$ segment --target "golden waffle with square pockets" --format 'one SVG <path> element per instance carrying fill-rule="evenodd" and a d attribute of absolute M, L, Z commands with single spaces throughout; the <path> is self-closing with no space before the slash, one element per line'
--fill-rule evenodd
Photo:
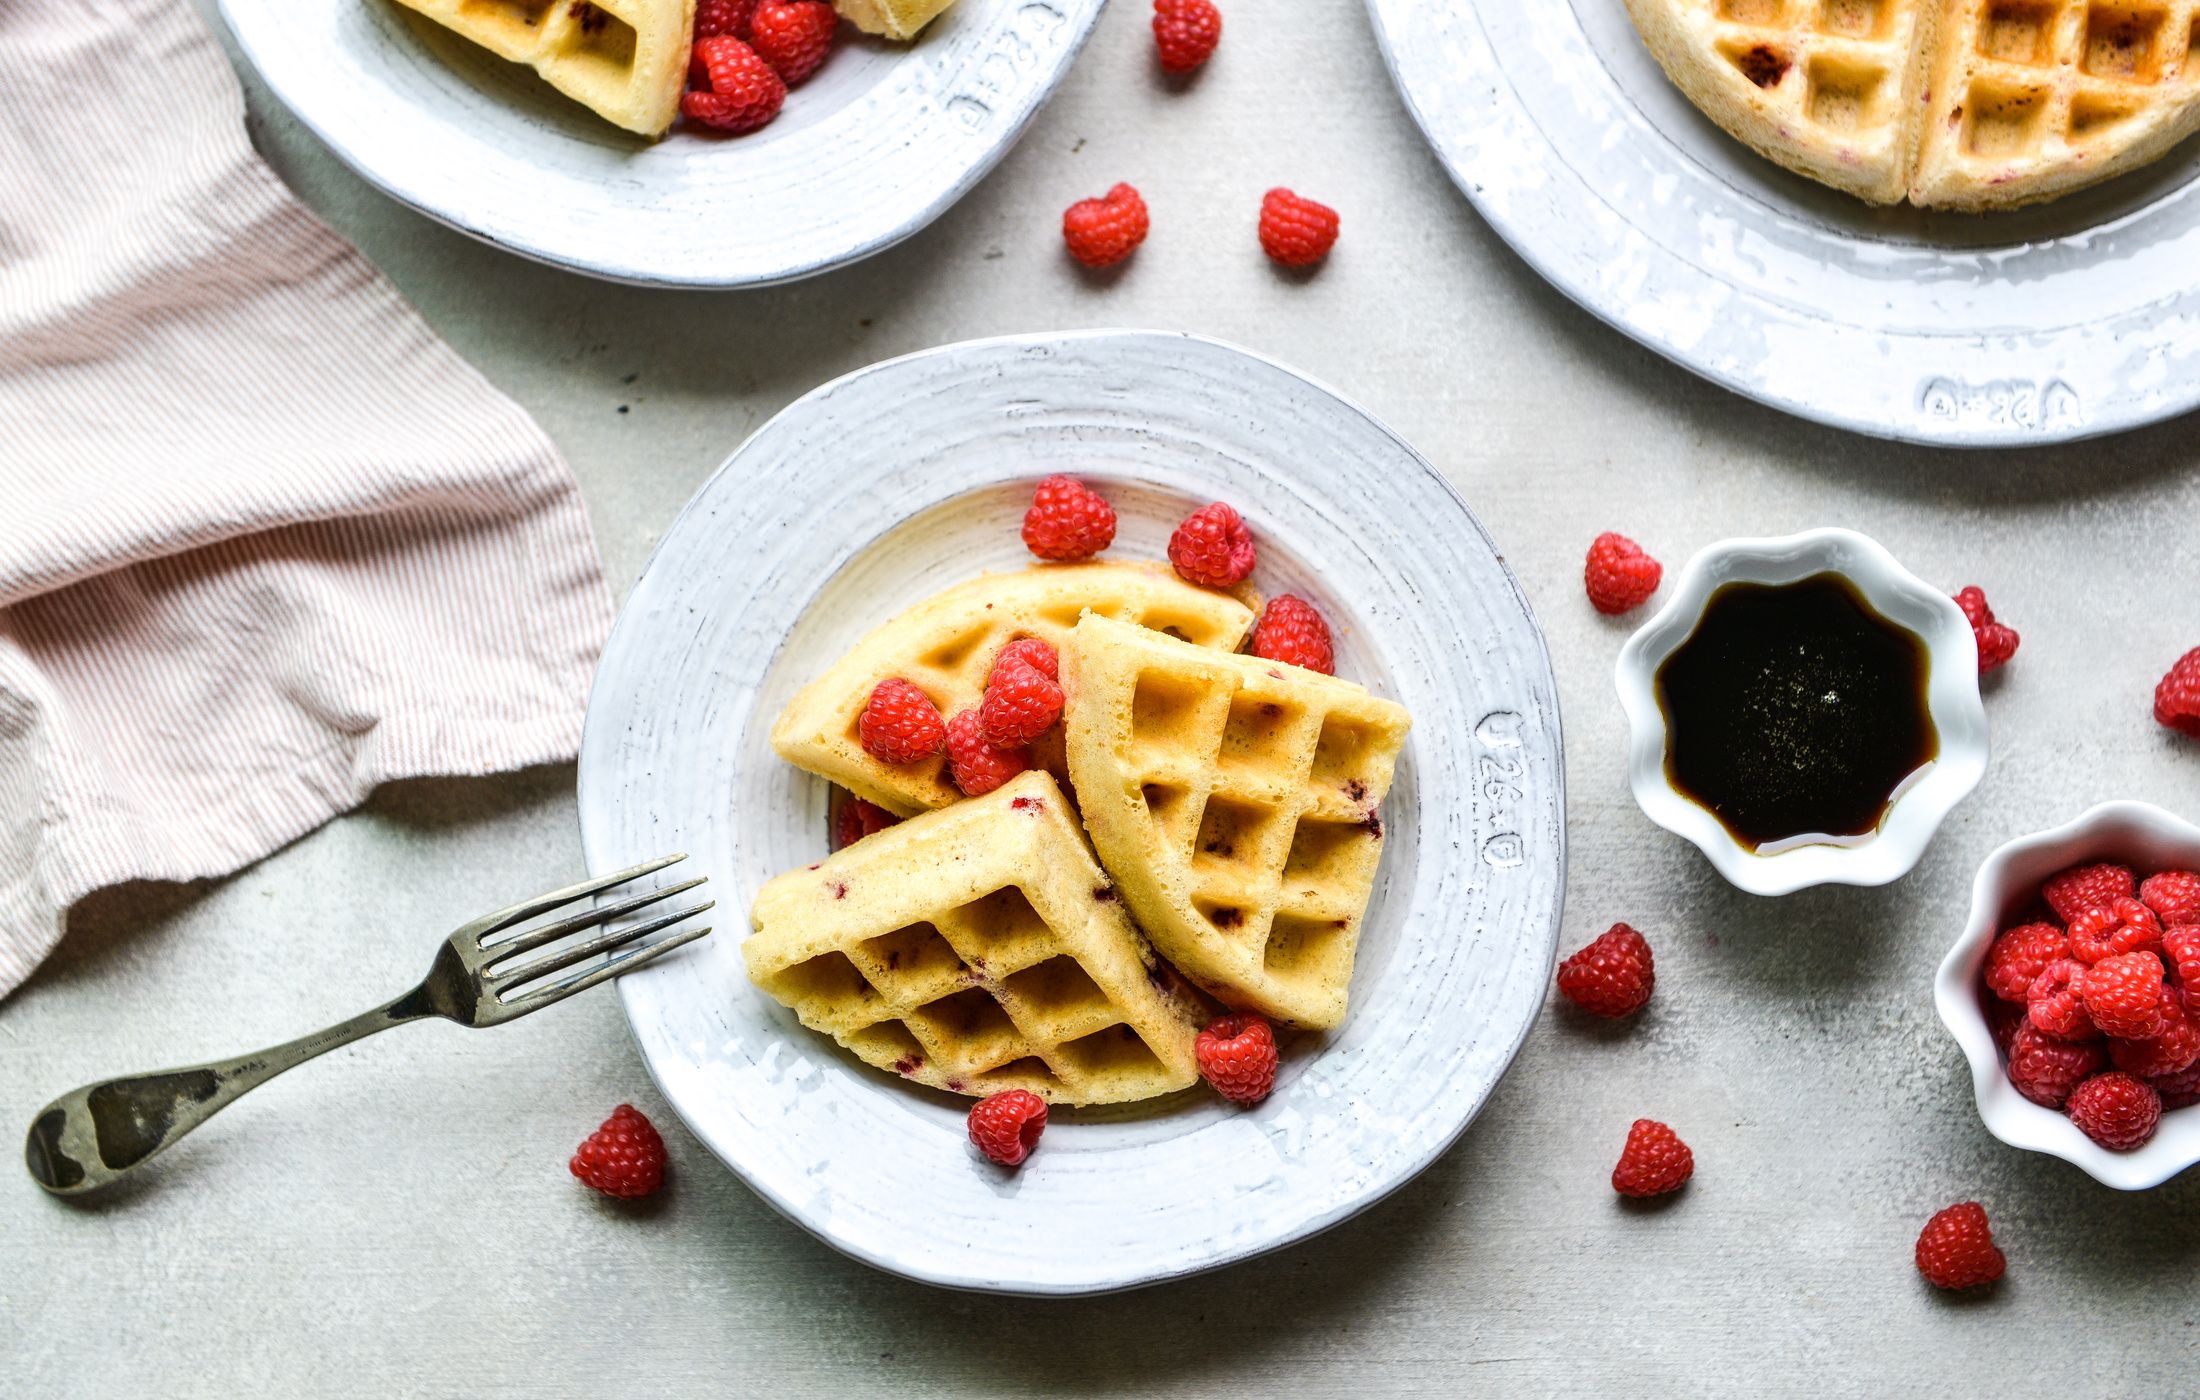
<path fill-rule="evenodd" d="M 1164 564 L 1095 561 L 1081 564 L 1041 564 L 1011 573 L 984 574 L 941 592 L 883 623 L 791 700 L 774 722 L 770 742 L 783 758 L 901 816 L 962 801 L 942 756 L 914 764 L 888 765 L 864 751 L 856 726 L 875 685 L 898 675 L 927 693 L 945 718 L 978 704 L 995 657 L 1012 639 L 1040 637 L 1060 651 L 1081 614 L 1086 610 L 1178 634 L 1196 646 L 1234 650 L 1253 622 L 1258 598 L 1214 591 L 1185 582 Z M 1049 735 L 1033 751 L 1037 763 L 1060 776 L 1066 772 L 1058 735 Z"/>
<path fill-rule="evenodd" d="M 954 0 L 834 0 L 836 11 L 864 32 L 899 41 L 912 40 L 933 19 L 952 4 Z"/>
<path fill-rule="evenodd" d="M 508 60 L 529 66 L 554 88 L 621 128 L 652 137 L 663 134 L 677 114 L 689 63 L 695 0 L 396 0 L 403 5 Z"/>
<path fill-rule="evenodd" d="M 1111 619 L 1089 615 L 1077 625 L 1062 656 L 1067 756 L 1080 810 L 1101 861 L 1160 952 L 1193 981 L 1224 1002 L 1300 1026 L 1326 1029 L 1344 1019 L 1355 953 L 1383 844 L 1380 809 L 1410 725 L 1406 710 L 1352 683 L 1257 657 L 1214 653 Z"/>
<path fill-rule="evenodd" d="M 1096 862 L 1064 796 L 1050 774 L 1033 770 L 988 794 L 872 834 L 815 866 L 776 877 L 757 895 L 743 956 L 755 984 L 868 1063 L 934 1088 L 975 1097 L 1024 1088 L 1054 1103 L 1078 1105 L 1137 1101 L 1186 1088 L 1198 1078 L 1193 1043 L 1201 1017 L 1198 998 L 1154 955 Z"/>

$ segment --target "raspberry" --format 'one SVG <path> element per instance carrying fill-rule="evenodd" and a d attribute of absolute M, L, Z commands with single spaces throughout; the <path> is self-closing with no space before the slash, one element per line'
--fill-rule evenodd
<path fill-rule="evenodd" d="M 1031 765 L 1029 753 L 1025 750 L 996 748 L 982 737 L 979 710 L 969 709 L 960 712 L 946 723 L 946 744 L 953 781 L 966 796 L 982 796 L 1029 769 Z"/>
<path fill-rule="evenodd" d="M 882 762 L 899 765 L 917 762 L 937 754 L 947 738 L 939 711 L 931 699 L 914 684 L 896 676 L 879 681 L 858 721 L 858 738 L 866 751 Z"/>
<path fill-rule="evenodd" d="M 1979 675 L 1983 675 L 2005 664 L 2015 654 L 2020 642 L 2018 633 L 1996 619 L 1981 589 L 1971 585 L 1953 596 L 1970 623 L 1977 646 Z"/>
<path fill-rule="evenodd" d="M 2109 957 L 2132 952 L 2159 950 L 2161 928 L 2155 914 L 2138 900 L 2130 897 L 2119 897 L 2105 906 L 2092 906 L 2071 920 L 2068 932 L 2069 956 L 2089 965 Z"/>
<path fill-rule="evenodd" d="M 745 41 L 750 37 L 752 16 L 758 5 L 758 0 L 697 0 L 692 36 L 697 40 L 710 37 L 731 37 Z"/>
<path fill-rule="evenodd" d="M 602 1194 L 616 1198 L 640 1198 L 654 1193 L 662 1184 L 667 1160 L 662 1138 L 648 1119 L 630 1104 L 621 1104 L 579 1147 L 568 1164 L 572 1175 Z"/>
<path fill-rule="evenodd" d="M 2068 1041 L 2090 1040 L 2100 1035 L 2085 1008 L 2080 987 L 2087 966 L 2070 959 L 2059 959 L 2044 968 L 2028 993 L 2028 1016 L 2033 1025 L 2044 1034 Z"/>
<path fill-rule="evenodd" d="M 738 39 L 720 36 L 700 39 L 695 43 L 690 70 L 690 88 L 681 98 L 681 112 L 691 120 L 730 134 L 744 134 L 768 124 L 779 112 L 787 92 L 780 76 L 757 52 Z"/>
<path fill-rule="evenodd" d="M 1988 1024 L 1990 1035 L 1998 1052 L 2006 1058 L 2010 1053 L 2015 1034 L 2019 1027 L 2028 1023 L 2028 1017 L 2024 1006 L 2008 1002 L 1995 995 L 1990 994 L 1982 998 L 1984 1015 Z"/>
<path fill-rule="evenodd" d="M 1146 238 L 1151 223 L 1147 206 L 1137 190 L 1127 183 L 1117 183 L 1103 197 L 1080 200 L 1063 212 L 1062 232 L 1070 254 L 1085 267 L 1097 269 L 1112 266 L 1126 259 Z"/>
<path fill-rule="evenodd" d="M 2027 1022 L 2020 1023 L 2008 1051 L 2007 1076 L 2014 1087 L 2027 1099 L 2050 1109 L 2061 1109 L 2072 1090 L 2086 1079 L 2108 1067 L 2108 1056 L 2100 1041 L 2075 1043 L 2046 1036 Z"/>
<path fill-rule="evenodd" d="M 1222 27 L 1222 17 L 1211 0 L 1154 0 L 1153 28 L 1161 67 L 1166 73 L 1181 74 L 1195 70 L 1206 62 L 1218 45 Z"/>
<path fill-rule="evenodd" d="M 2191 1106 L 2200 1102 L 2200 1061 L 2193 1066 L 2179 1073 L 2151 1078 L 2147 1082 L 2160 1096 L 2165 1109 L 2172 1110 Z"/>
<path fill-rule="evenodd" d="M 1070 562 L 1091 558 L 1111 546 L 1118 522 L 1112 506 L 1096 492 L 1074 478 L 1059 474 L 1044 478 L 1035 487 L 1033 501 L 1025 516 L 1021 532 L 1023 541 L 1035 556 L 1049 561 Z"/>
<path fill-rule="evenodd" d="M 836 814 L 832 848 L 838 851 L 865 837 L 898 823 L 900 819 L 884 809 L 852 795 L 842 802 Z"/>
<path fill-rule="evenodd" d="M 2069 943 L 2062 930 L 2048 923 L 2030 923 L 2004 931 L 1995 941 L 1988 955 L 1985 971 L 1986 984 L 1995 995 L 2009 1002 L 2026 1003 L 2030 987 L 2047 964 L 2069 956 Z"/>
<path fill-rule="evenodd" d="M 1023 1163 L 1035 1148 L 1047 1123 L 1048 1109 L 1044 1101 L 1029 1091 L 1018 1089 L 994 1094 L 973 1105 L 968 1116 L 968 1134 L 971 1141 L 987 1158 L 999 1165 L 1013 1167 Z"/>
<path fill-rule="evenodd" d="M 2188 1010 L 2200 1016 L 2200 925 L 2184 924 L 2165 930 L 2162 939 L 2163 951 L 2173 967 Z"/>
<path fill-rule="evenodd" d="M 1257 551 L 1251 531 L 1233 507 L 1218 501 L 1197 510 L 1180 523 L 1169 540 L 1167 554 L 1177 573 L 1189 582 L 1216 588 L 1230 587 L 1244 580 L 1255 567 Z"/>
<path fill-rule="evenodd" d="M 2161 1026 L 2155 1035 L 2142 1039 L 2112 1040 L 2107 1047 L 2115 1067 L 2139 1078 L 2148 1080 L 2181 1073 L 2200 1061 L 2200 1022 L 2188 1014 L 2182 996 L 2176 988 L 2164 984 L 2161 990 Z"/>
<path fill-rule="evenodd" d="M 775 70 L 789 87 L 799 85 L 816 71 L 829 54 L 838 30 L 838 16 L 832 6 L 822 0 L 764 0 L 753 10 L 751 44 L 758 55 Z"/>
<path fill-rule="evenodd" d="M 1559 992 L 1579 1008 L 1599 1017 L 1618 1018 L 1638 1010 L 1650 1000 L 1655 985 L 1654 962 L 1650 946 L 1640 933 L 1626 923 L 1615 923 L 1611 928 L 1562 962 L 1556 975 Z"/>
<path fill-rule="evenodd" d="M 1065 699 L 1062 687 L 1039 669 L 1021 660 L 1012 658 L 1007 665 L 995 665 L 978 711 L 980 731 L 986 742 L 998 748 L 1011 749 L 1027 745 L 1054 726 L 1061 716 Z"/>
<path fill-rule="evenodd" d="M 993 676 L 1015 665 L 1026 665 L 1039 671 L 1050 680 L 1059 680 L 1059 659 L 1054 647 L 1041 638 L 1023 637 L 1012 641 L 997 655 L 990 670 L 987 685 L 991 685 Z"/>
<path fill-rule="evenodd" d="M 2182 656 L 2158 683 L 2154 696 L 2154 715 L 2158 723 L 2191 737 L 2200 738 L 2200 648 L 2195 648 Z"/>
<path fill-rule="evenodd" d="M 1676 1190 L 1692 1177 L 1694 1161 L 1692 1152 L 1666 1124 L 1640 1118 L 1632 1124 L 1621 1157 L 1610 1177 L 1614 1189 L 1621 1195 L 1638 1198 L 1656 1196 Z"/>
<path fill-rule="evenodd" d="M 1584 578 L 1588 597 L 1598 612 L 1610 615 L 1623 614 L 1644 603 L 1656 590 L 1662 577 L 1662 565 L 1648 555 L 1633 540 L 1608 531 L 1595 538 L 1588 552 Z"/>
<path fill-rule="evenodd" d="M 2090 1020 L 2107 1036 L 2126 1039 L 2148 1039 L 2162 1030 L 2163 966 L 2157 957 L 2147 951 L 2111 956 L 2089 967 L 2078 985 Z"/>
<path fill-rule="evenodd" d="M 1334 675 L 1334 652 L 1330 630 L 1318 611 L 1296 595 L 1284 594 L 1268 601 L 1253 629 L 1250 648 L 1253 655 L 1329 675 Z"/>
<path fill-rule="evenodd" d="M 1263 1101 L 1272 1091 L 1278 1068 L 1278 1055 L 1270 1023 L 1256 1014 L 1232 1013 L 1210 1022 L 1195 1038 L 1195 1054 L 1200 1073 L 1222 1097 L 1244 1106 Z"/>
<path fill-rule="evenodd" d="M 2133 896 L 2137 889 L 2132 871 L 2125 867 L 2104 863 L 2067 870 L 2049 879 L 2042 888 L 2042 896 L 2066 925 L 2089 907 L 2110 905 L 2116 898 Z"/>
<path fill-rule="evenodd" d="M 2111 1150 L 2126 1151 L 2144 1145 L 2155 1133 L 2163 1107 L 2156 1089 L 2120 1071 L 2111 1071 L 2090 1078 L 2072 1092 L 2065 1107 L 2069 1117 L 2090 1139 Z"/>
<path fill-rule="evenodd" d="M 1257 229 L 1260 244 L 1269 258 L 1285 267 L 1302 268 L 1317 264 L 1327 256 L 1338 238 L 1340 224 L 1339 214 L 1333 208 L 1298 195 L 1289 189 L 1280 187 L 1268 190 L 1262 200 Z"/>
<path fill-rule="evenodd" d="M 1963 1202 L 1938 1212 L 1926 1223 L 1915 1244 L 1916 1269 L 1932 1284 L 1943 1289 L 1963 1289 L 1990 1283 L 2004 1275 L 2006 1258 L 1993 1242 L 1988 1216 L 1977 1202 Z"/>
<path fill-rule="evenodd" d="M 2149 877 L 2140 885 L 2138 897 L 2155 913 L 2164 927 L 2188 924 L 2200 924 L 2200 872 L 2173 870 L 2158 873 Z"/>

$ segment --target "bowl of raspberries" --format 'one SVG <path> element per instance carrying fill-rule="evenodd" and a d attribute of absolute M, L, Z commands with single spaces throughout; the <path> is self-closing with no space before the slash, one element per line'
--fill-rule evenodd
<path fill-rule="evenodd" d="M 2125 801 L 2098 805 L 2064 826 L 2014 840 L 1990 854 L 1976 874 L 1968 926 L 1940 967 L 1935 988 L 1938 1013 L 1970 1061 L 1979 1111 L 1990 1132 L 2011 1145 L 2063 1157 L 2109 1186 L 2132 1191 L 2157 1185 L 2200 1160 L 2200 828 L 2148 803 Z"/>

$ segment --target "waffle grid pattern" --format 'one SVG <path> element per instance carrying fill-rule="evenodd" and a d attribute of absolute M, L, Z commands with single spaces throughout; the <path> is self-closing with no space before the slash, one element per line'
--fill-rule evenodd
<path fill-rule="evenodd" d="M 1901 77 L 1912 57 L 1907 47 L 1921 0 L 1705 0 L 1714 7 L 1714 45 L 1719 55 L 1766 95 L 1766 100 L 1791 119 L 1804 121 L 1834 137 L 1847 139 L 1894 130 L 1904 122 L 1900 107 Z M 1788 81 L 1790 72 L 1801 72 L 1801 82 Z"/>
<path fill-rule="evenodd" d="M 399 0 L 403 4 L 506 59 L 529 66 L 559 90 L 621 126 L 653 135 L 668 126 L 676 107 L 691 21 L 690 0 Z M 667 90 L 664 63 L 645 60 L 644 51 L 658 53 L 675 46 L 681 58 Z"/>
<path fill-rule="evenodd" d="M 2192 89 L 2194 75 L 2186 70 L 2200 4 L 2193 0 L 2162 0 L 2158 3 L 2106 3 L 2102 0 L 1984 0 L 1949 10 L 1941 40 L 1944 50 L 1960 61 L 1961 87 L 1952 106 L 1940 105 L 1961 134 L 1951 155 L 1995 164 L 2061 145 L 2075 150 L 2113 140 L 2117 126 L 2155 105 L 2165 88 Z"/>

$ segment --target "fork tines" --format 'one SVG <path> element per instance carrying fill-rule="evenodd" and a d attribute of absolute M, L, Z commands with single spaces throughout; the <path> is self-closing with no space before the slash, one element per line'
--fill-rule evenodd
<path fill-rule="evenodd" d="M 483 987 L 508 1004 L 562 998 L 711 932 L 708 926 L 684 929 L 649 943 L 642 940 L 715 907 L 711 899 L 620 927 L 607 927 L 650 906 L 705 884 L 708 877 L 698 877 L 646 890 L 546 924 L 529 925 L 529 919 L 653 873 L 685 859 L 684 854 L 676 854 L 531 899 L 480 919 L 468 929 L 482 955 L 478 970 Z M 523 955 L 600 927 L 602 932 L 528 961 L 517 962 Z M 605 961 L 574 975 L 544 984 L 540 980 L 600 957 Z"/>

